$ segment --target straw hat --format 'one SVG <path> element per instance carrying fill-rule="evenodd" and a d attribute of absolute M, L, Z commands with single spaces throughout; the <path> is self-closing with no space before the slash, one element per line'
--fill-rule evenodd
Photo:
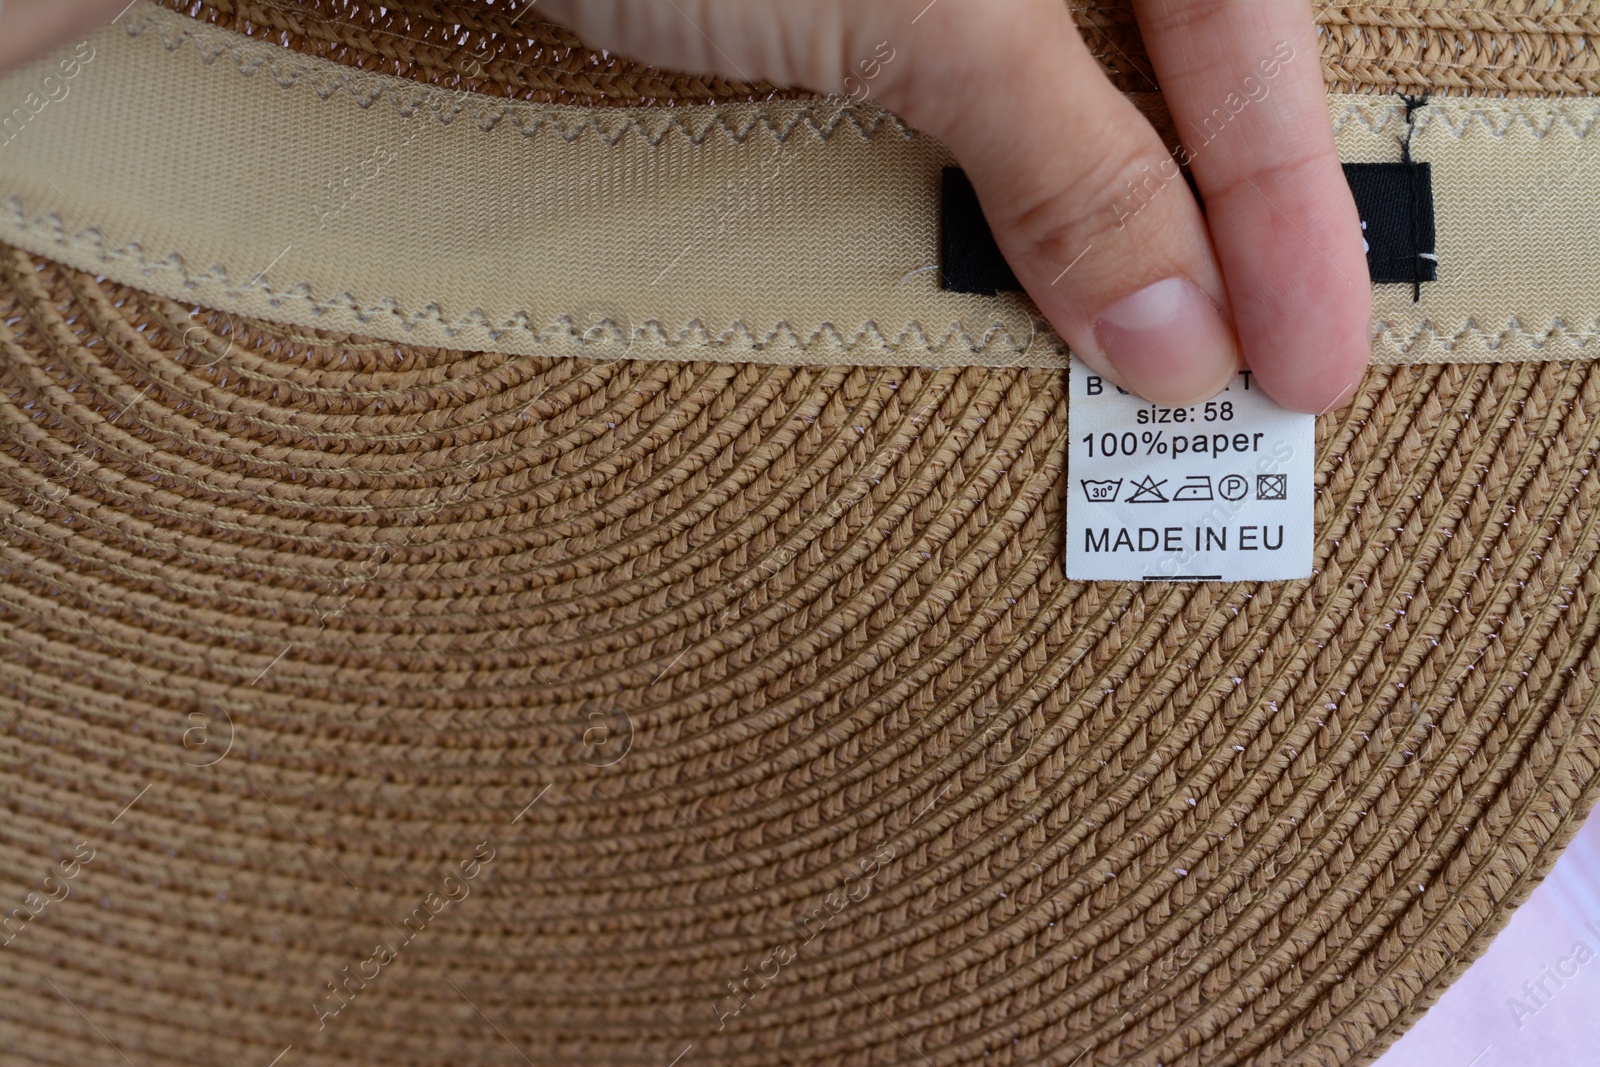
<path fill-rule="evenodd" d="M 597 54 L 534 16 L 469 3 L 191 0 L 132 10 L 80 52 L 8 78 L 56 80 L 0 160 L 0 1062 L 318 1064 L 1366 1064 L 1395 1039 L 1483 949 L 1550 866 L 1597 797 L 1600 602 L 1600 375 L 1581 319 L 1527 262 L 1487 266 L 1532 294 L 1515 328 L 1488 311 L 1498 292 L 1455 292 L 1452 219 L 1441 199 L 1439 286 L 1381 295 L 1377 364 L 1351 405 L 1316 422 L 1315 576 L 1295 582 L 1173 584 L 1068 582 L 1062 564 L 1067 408 L 1059 349 L 1003 321 L 1000 340 L 667 328 L 598 291 L 588 311 L 523 325 L 359 298 L 369 270 L 455 295 L 476 264 L 351 258 L 349 285 L 288 283 L 347 261 L 257 220 L 207 231 L 203 205 L 302 168 L 293 138 L 321 136 L 294 108 L 339 107 L 351 165 L 376 167 L 371 131 L 416 104 L 544 152 L 531 107 L 576 145 L 698 132 L 693 104 L 809 116 L 805 129 L 867 129 L 866 112 L 773 89 L 663 73 Z M 1342 136 L 1395 146 L 1396 93 L 1436 93 L 1438 151 L 1515 151 L 1518 174 L 1555 173 L 1586 147 L 1588 103 L 1545 98 L 1597 91 L 1596 22 L 1583 5 L 1411 3 L 1321 9 L 1329 92 L 1365 94 Z M 197 163 L 183 153 L 244 113 L 178 92 L 191 79 L 280 102 L 260 143 L 217 137 Z M 1105 3 L 1081 17 L 1123 89 L 1148 90 L 1129 12 Z M 137 120 L 145 98 L 104 88 L 141 69 L 199 124 Z M 255 239 L 295 245 L 273 264 L 228 259 Z M 97 135 L 100 166 L 42 168 Z M 343 178 L 316 192 L 326 218 L 360 194 Z M 494 237 L 467 203 L 453 221 L 466 244 Z M 366 215 L 336 240 L 385 241 Z M 1581 302 L 1595 284 L 1559 257 Z"/>

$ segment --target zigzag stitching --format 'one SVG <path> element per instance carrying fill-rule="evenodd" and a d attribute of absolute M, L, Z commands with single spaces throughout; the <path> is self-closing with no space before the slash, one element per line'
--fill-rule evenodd
<path fill-rule="evenodd" d="M 335 310 L 346 311 L 362 323 L 386 320 L 409 332 L 422 323 L 433 324 L 452 338 L 467 329 L 481 329 L 496 341 L 506 334 L 522 335 L 541 345 L 559 341 L 598 345 L 579 333 L 570 313 L 564 313 L 537 328 L 526 311 L 516 311 L 497 324 L 478 308 L 448 322 L 437 304 L 431 302 L 416 311 L 405 312 L 393 296 L 362 306 L 348 290 L 319 300 L 304 281 L 278 290 L 266 285 L 234 286 L 226 269 L 218 264 L 204 271 L 192 271 L 178 252 L 151 259 L 137 242 L 109 249 L 98 231 L 85 231 L 69 236 L 58 213 L 51 213 L 29 221 L 23 216 L 20 199 L 14 195 L 3 202 L 16 233 L 44 234 L 60 248 L 90 250 L 101 263 L 123 262 L 131 264 L 146 278 L 158 273 L 176 274 L 185 290 L 215 284 L 234 297 L 254 288 L 274 307 L 297 302 L 319 317 Z M 975 335 L 959 325 L 932 336 L 914 319 L 891 338 L 874 320 L 867 320 L 847 338 L 832 322 L 824 322 L 804 338 L 784 319 L 760 336 L 738 320 L 715 334 L 697 317 L 674 333 L 653 318 L 628 329 L 629 344 L 650 338 L 668 347 L 725 347 L 743 341 L 756 351 L 779 346 L 785 338 L 791 346 L 805 352 L 820 344 L 849 353 L 861 348 L 894 351 L 909 347 L 915 351 L 942 352 L 953 344 L 969 353 L 984 353 L 1003 338 L 1010 352 L 1025 341 L 1043 337 L 1050 351 L 1064 348 L 1051 332 L 1041 331 L 1031 339 L 1016 338 L 1003 325 L 995 324 Z M 622 330 L 610 319 L 609 336 Z M 1025 352 L 1013 354 L 1019 362 Z"/>
<path fill-rule="evenodd" d="M 192 43 L 201 62 L 209 66 L 226 54 L 239 74 L 251 78 L 264 68 L 277 86 L 288 91 L 304 83 L 324 103 L 342 91 L 365 111 L 381 98 L 389 101 L 401 117 L 408 118 L 424 109 L 444 126 L 466 113 L 483 133 L 491 131 L 508 117 L 519 133 L 528 138 L 547 128 L 571 144 L 590 130 L 613 148 L 631 131 L 656 148 L 675 132 L 697 147 L 719 129 L 734 143 L 743 145 L 755 131 L 764 130 L 778 143 L 786 143 L 803 128 L 826 144 L 842 129 L 851 128 L 864 140 L 872 140 L 885 130 L 897 132 L 909 141 L 917 132 L 883 109 L 865 110 L 848 105 L 831 109 L 806 106 L 778 119 L 759 105 L 733 105 L 733 119 L 725 109 L 717 107 L 699 129 L 685 124 L 679 111 L 648 127 L 634 113 L 622 112 L 623 120 L 610 128 L 595 114 L 569 125 L 554 113 L 480 99 L 474 94 L 444 91 L 421 85 L 403 90 L 390 78 L 363 72 L 339 73 L 328 79 L 312 65 L 297 65 L 239 43 L 221 40 L 209 45 L 189 19 L 147 7 L 142 18 L 131 18 L 124 26 L 129 37 L 136 39 L 151 30 L 168 52 L 175 52 L 187 41 Z"/>
<path fill-rule="evenodd" d="M 956 342 L 969 353 L 983 352 L 1002 337 L 1012 349 L 1022 341 L 1001 325 L 991 326 L 976 336 L 961 326 L 930 335 L 915 319 L 891 337 L 873 320 L 867 320 L 847 338 L 832 322 L 824 322 L 804 338 L 784 319 L 760 336 L 739 321 L 714 334 L 698 317 L 673 333 L 653 318 L 629 329 L 630 343 L 650 338 L 668 347 L 725 347 L 741 340 L 758 352 L 785 340 L 803 352 L 825 341 L 846 353 L 863 347 L 894 351 L 910 346 L 920 351 L 942 352 Z M 568 312 L 557 316 L 543 327 L 535 327 L 526 311 L 516 311 L 496 325 L 480 308 L 447 322 L 439 306 L 431 302 L 413 313 L 404 311 L 392 296 L 362 307 L 348 291 L 318 300 L 304 282 L 281 289 L 257 287 L 274 307 L 297 301 L 318 317 L 334 310 L 346 311 L 361 322 L 387 320 L 409 332 L 422 323 L 431 323 L 452 337 L 469 328 L 480 329 L 496 340 L 509 333 L 524 336 L 539 344 L 575 339 L 579 344 L 599 343 L 574 334 L 578 328 Z M 1387 319 L 1373 323 L 1372 341 L 1387 343 L 1402 354 L 1408 354 L 1420 344 L 1431 344 L 1450 352 L 1469 340 L 1479 342 L 1492 353 L 1519 339 L 1538 352 L 1561 340 L 1583 349 L 1600 338 L 1600 317 L 1583 329 L 1573 329 L 1559 316 L 1543 329 L 1529 329 L 1513 316 L 1502 329 L 1487 330 L 1470 318 L 1454 331 L 1445 330 L 1431 320 L 1402 324 Z M 30 221 L 23 216 L 20 199 L 14 196 L 3 202 L 13 228 L 20 233 L 43 233 L 60 248 L 89 249 L 102 262 L 130 262 L 145 278 L 157 273 L 175 273 L 186 290 L 216 284 L 234 296 L 246 290 L 232 285 L 227 270 L 219 265 L 200 272 L 191 270 L 178 252 L 151 259 L 136 241 L 115 249 L 107 248 L 96 230 L 68 236 L 59 214 L 51 213 Z M 1052 332 L 1042 333 L 1052 351 L 1063 347 Z M 611 320 L 608 334 L 621 329 Z"/>
<path fill-rule="evenodd" d="M 1502 138 L 1517 125 L 1524 125 L 1535 138 L 1543 140 L 1558 124 L 1566 127 L 1578 140 L 1586 139 L 1600 118 L 1600 106 L 1590 105 L 1581 120 L 1575 122 L 1570 112 L 1571 108 L 1558 103 L 1544 112 L 1540 123 L 1521 106 L 1495 113 L 1486 112 L 1481 106 L 1473 106 L 1458 123 L 1451 120 L 1451 108 L 1442 109 L 1426 108 L 1419 113 L 1418 128 L 1424 129 L 1433 122 L 1441 123 L 1458 141 L 1475 122 L 1482 124 L 1490 135 L 1498 139 Z"/>
<path fill-rule="evenodd" d="M 1344 127 L 1354 122 L 1358 122 L 1366 127 L 1369 133 L 1375 136 L 1381 133 L 1389 124 L 1392 119 L 1400 118 L 1403 109 L 1399 103 L 1389 103 L 1383 107 L 1375 123 L 1372 114 L 1376 109 L 1372 103 L 1362 102 L 1351 102 L 1333 119 L 1333 128 L 1336 136 L 1343 131 Z"/>
<path fill-rule="evenodd" d="M 1533 136 L 1542 140 L 1558 125 L 1565 126 L 1577 139 L 1586 140 L 1600 119 L 1600 104 L 1589 105 L 1585 114 L 1576 122 L 1570 112 L 1581 105 L 1561 102 L 1547 103 L 1542 111 L 1535 112 L 1521 102 L 1505 110 L 1491 112 L 1477 104 L 1464 113 L 1452 98 L 1445 107 L 1427 107 L 1416 112 L 1417 128 L 1422 131 L 1435 122 L 1458 141 L 1480 123 L 1490 135 L 1500 140 L 1517 125 L 1525 125 Z M 1403 108 L 1398 102 L 1379 109 L 1366 102 L 1351 102 L 1334 118 L 1333 127 L 1336 135 L 1352 122 L 1358 122 L 1376 137 L 1393 121 L 1402 121 Z"/>
<path fill-rule="evenodd" d="M 1571 329 L 1563 318 L 1557 317 L 1543 330 L 1525 328 L 1518 318 L 1512 317 L 1504 328 L 1497 330 L 1484 329 L 1472 318 L 1467 319 L 1461 328 L 1452 333 L 1442 332 L 1436 323 L 1426 319 L 1416 325 L 1408 335 L 1403 332 L 1407 327 L 1385 320 L 1375 322 L 1371 336 L 1375 342 L 1387 340 L 1401 354 L 1408 355 L 1420 344 L 1431 342 L 1446 351 L 1453 351 L 1469 339 L 1481 342 L 1490 352 L 1499 352 L 1509 341 L 1522 340 L 1536 351 L 1541 351 L 1558 339 L 1567 341 L 1579 348 L 1586 348 L 1600 336 L 1600 317 L 1591 325 L 1582 331 Z"/>

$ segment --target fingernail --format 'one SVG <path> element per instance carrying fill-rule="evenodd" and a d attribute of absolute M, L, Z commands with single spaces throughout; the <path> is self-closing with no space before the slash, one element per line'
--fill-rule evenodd
<path fill-rule="evenodd" d="M 1224 388 L 1241 365 L 1233 332 L 1211 300 L 1188 278 L 1171 277 L 1150 285 L 1114 303 L 1095 322 L 1093 332 L 1105 358 L 1132 391 L 1155 403 L 1182 405 L 1208 399 Z"/>

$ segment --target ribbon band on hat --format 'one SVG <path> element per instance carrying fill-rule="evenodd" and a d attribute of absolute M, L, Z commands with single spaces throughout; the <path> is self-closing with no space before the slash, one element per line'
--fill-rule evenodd
<path fill-rule="evenodd" d="M 157 8 L 141 6 L 71 56 L 71 76 L 35 65 L 0 78 L 0 94 L 21 99 L 52 74 L 61 100 L 39 97 L 51 135 L 15 122 L 0 150 L 0 240 L 155 293 L 224 311 L 408 342 L 513 353 L 819 364 L 1065 366 L 1066 350 L 1018 293 L 984 297 L 940 288 L 940 171 L 953 162 L 943 147 L 870 104 L 807 99 L 639 110 L 541 105 L 462 94 L 304 56 Z M 1410 98 L 1335 93 L 1328 101 L 1341 155 L 1349 163 L 1428 162 L 1433 192 L 1435 281 L 1375 287 L 1374 359 L 1392 363 L 1591 358 L 1600 323 L 1600 203 L 1600 103 L 1587 99 Z M 169 133 L 152 147 L 142 119 L 162 114 Z M 1160 181 L 1130 192 L 1124 213 L 1163 191 Z M 1197 141 L 1227 135 L 1225 110 Z"/>

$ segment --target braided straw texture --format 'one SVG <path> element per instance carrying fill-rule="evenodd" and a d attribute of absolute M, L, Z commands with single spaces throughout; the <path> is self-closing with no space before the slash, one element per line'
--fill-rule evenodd
<path fill-rule="evenodd" d="M 1561 362 L 1375 368 L 1350 408 L 1318 422 L 1316 577 L 1305 582 L 1222 585 L 1083 584 L 1062 578 L 1066 399 L 1059 371 L 861 368 L 520 358 L 301 333 L 158 299 L 16 251 L 0 252 L 0 1064 L 725 1064 L 1359 1065 L 1370 1061 L 1476 956 L 1554 860 L 1600 791 L 1600 529 L 1600 364 Z M 289 37 L 288 45 L 429 80 L 456 77 L 442 28 L 467 7 L 406 0 L 333 24 L 334 5 L 203 4 L 203 16 Z M 534 35 L 526 52 L 485 63 L 476 89 L 575 100 L 728 99 L 755 88 L 685 84 Z M 1549 19 L 1503 15 L 1522 36 L 1497 53 L 1537 64 Z M 1447 40 L 1466 16 L 1428 8 L 1408 40 Z M 1394 87 L 1394 65 L 1355 66 Z"/>
<path fill-rule="evenodd" d="M 368 69 L 492 95 L 591 106 L 639 106 L 660 103 L 750 101 L 807 94 L 759 84 L 667 72 L 589 48 L 569 32 L 513 0 L 495 5 L 457 0 L 170 0 L 157 2 L 235 31 L 277 40 L 306 53 Z M 1600 94 L 1600 19 L 1592 0 L 1376 0 L 1362 3 L 1316 3 L 1326 81 L 1333 92 L 1521 95 Z M 1068 1 L 1089 45 L 1117 86 L 1125 92 L 1148 92 L 1158 87 L 1133 17 L 1131 0 Z"/>
<path fill-rule="evenodd" d="M 110 1055 L 91 1022 L 139 1064 L 265 1063 L 289 1044 L 296 1063 L 504 1064 L 508 1039 L 536 1064 L 664 1064 L 689 1044 L 693 1064 L 903 1063 L 1095 1064 L 1357 1064 L 1371 1058 L 1477 953 L 1549 865 L 1595 797 L 1600 736 L 1593 677 L 1600 658 L 1600 364 L 1560 362 L 1377 369 L 1351 408 L 1318 424 L 1317 576 L 1308 582 L 1189 586 L 1068 583 L 1061 575 L 1066 407 L 1060 372 L 831 368 L 542 360 L 300 336 L 151 298 L 12 251 L 0 259 L 0 576 L 0 894 L 9 914 L 80 841 L 96 851 L 65 899 L 12 924 L 0 953 L 0 1063 L 86 1063 Z M 419 934 L 402 924 L 483 841 L 495 857 Z M 403 965 L 371 971 L 381 941 Z"/>

